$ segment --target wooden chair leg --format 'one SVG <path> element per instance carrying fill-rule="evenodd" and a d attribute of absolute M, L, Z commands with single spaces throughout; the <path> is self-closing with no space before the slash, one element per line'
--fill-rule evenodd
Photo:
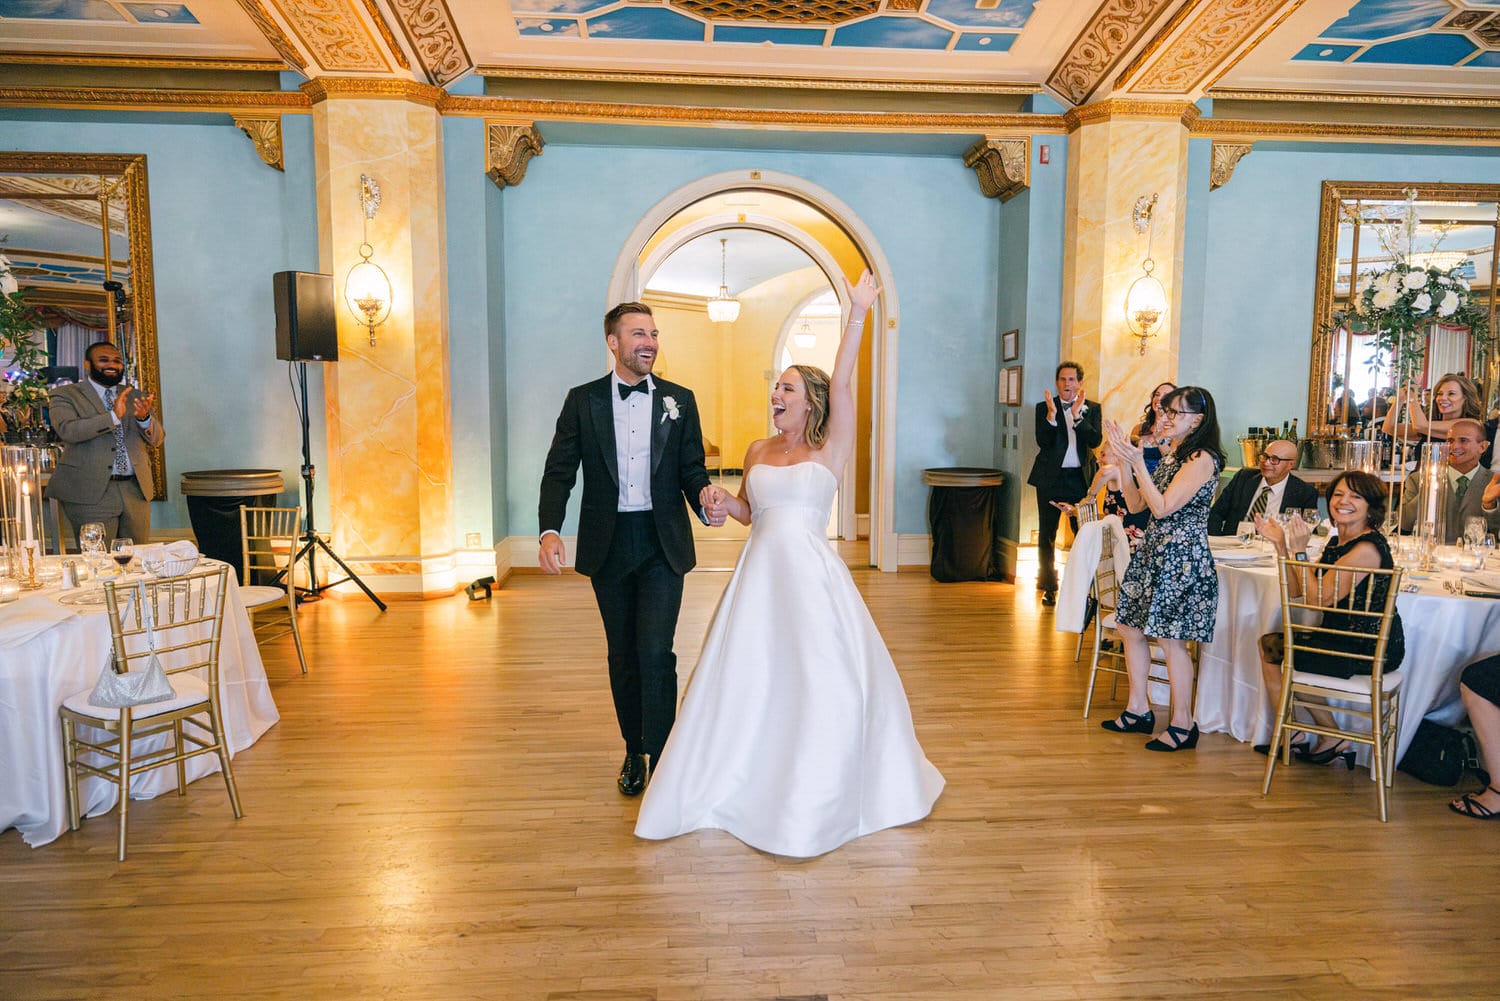
<path fill-rule="evenodd" d="M 295 589 L 288 585 L 288 613 L 291 631 L 301 670 L 304 675 L 308 673 L 308 668 L 297 621 Z"/>

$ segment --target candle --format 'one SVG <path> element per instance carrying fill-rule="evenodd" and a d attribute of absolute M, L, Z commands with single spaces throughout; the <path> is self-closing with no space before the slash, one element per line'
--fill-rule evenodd
<path fill-rule="evenodd" d="M 12 580 L 0 580 L 0 602 L 7 602 L 15 600 L 19 597 L 20 591 L 20 586 L 19 582 Z"/>
<path fill-rule="evenodd" d="M 30 486 L 29 481 L 23 481 L 22 486 L 23 497 L 22 501 L 23 531 L 25 543 L 31 544 L 35 542 L 30 502 Z"/>

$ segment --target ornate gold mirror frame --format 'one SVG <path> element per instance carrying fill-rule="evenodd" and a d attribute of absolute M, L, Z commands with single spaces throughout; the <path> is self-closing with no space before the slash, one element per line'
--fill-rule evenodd
<path fill-rule="evenodd" d="M 146 158 L 142 155 L 41 153 L 0 153 L 0 203 L 10 199 L 48 205 L 58 216 L 100 227 L 100 255 L 96 260 L 108 276 L 115 262 L 105 248 L 113 245 L 104 234 L 123 221 L 128 237 L 128 271 L 115 277 L 122 280 L 126 321 L 117 327 L 111 294 L 100 288 L 97 293 L 111 328 L 101 339 L 114 335 L 141 389 L 155 396 L 159 410 L 162 406 L 158 353 Z M 164 447 L 150 450 L 155 490 L 152 500 L 166 499 L 166 475 Z M 44 250 L 48 248 L 8 248 L 24 291 L 27 287 L 27 266 L 14 258 L 25 257 L 24 250 Z M 92 263 L 86 254 L 79 263 Z"/>
<path fill-rule="evenodd" d="M 1329 434 L 1335 426 L 1332 410 L 1342 395 L 1333 393 L 1336 377 L 1342 386 L 1353 385 L 1351 368 L 1364 362 L 1354 357 L 1354 336 L 1336 320 L 1354 307 L 1366 285 L 1369 272 L 1383 270 L 1392 264 L 1389 254 L 1371 234 L 1370 209 L 1403 206 L 1409 190 L 1415 189 L 1421 210 L 1419 231 L 1446 226 L 1487 233 L 1477 246 L 1472 232 L 1469 239 L 1440 246 L 1443 251 L 1474 259 L 1477 272 L 1469 280 L 1478 304 L 1489 311 L 1491 331 L 1495 331 L 1497 259 L 1500 251 L 1500 185 L 1408 182 L 1403 183 L 1324 181 L 1322 189 L 1308 401 L 1307 427 L 1312 434 Z M 1485 354 L 1471 345 L 1468 358 L 1470 373 L 1479 385 L 1486 413 L 1494 410 L 1500 370 L 1495 351 Z M 1449 261 L 1429 252 L 1419 241 L 1416 258 L 1431 257 L 1430 263 L 1446 269 Z"/>

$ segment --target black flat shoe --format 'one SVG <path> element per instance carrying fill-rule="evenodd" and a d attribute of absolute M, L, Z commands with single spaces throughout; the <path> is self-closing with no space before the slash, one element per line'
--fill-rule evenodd
<path fill-rule="evenodd" d="M 1163 732 L 1163 738 L 1169 739 L 1153 739 L 1144 746 L 1147 750 L 1163 752 L 1173 752 L 1192 749 L 1196 746 L 1199 736 L 1199 730 L 1195 722 L 1190 730 L 1169 725 Z"/>
<path fill-rule="evenodd" d="M 1100 723 L 1101 728 L 1115 733 L 1138 733 L 1151 734 L 1154 730 L 1155 723 L 1154 712 L 1149 710 L 1144 714 L 1135 714 L 1128 711 L 1123 711 L 1117 720 L 1105 720 Z"/>
<path fill-rule="evenodd" d="M 1298 760 L 1313 765 L 1326 765 L 1337 759 L 1341 759 L 1348 770 L 1353 770 L 1355 765 L 1355 750 L 1345 747 L 1342 742 L 1322 751 L 1314 751 L 1310 749 L 1297 753 Z"/>
<path fill-rule="evenodd" d="M 623 795 L 632 797 L 640 794 L 645 787 L 647 776 L 647 768 L 645 755 L 639 754 L 631 754 L 627 753 L 621 767 L 617 782 L 618 789 Z"/>

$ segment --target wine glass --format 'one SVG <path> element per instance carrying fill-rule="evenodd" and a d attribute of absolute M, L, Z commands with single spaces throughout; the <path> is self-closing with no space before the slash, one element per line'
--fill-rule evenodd
<path fill-rule="evenodd" d="M 134 556 L 135 547 L 132 539 L 125 537 L 116 537 L 111 545 L 110 556 L 119 565 L 121 573 L 124 573 Z"/>
<path fill-rule="evenodd" d="M 83 523 L 79 528 L 79 535 L 80 551 L 87 556 L 95 554 L 102 555 L 105 551 L 105 526 L 98 522 Z"/>
<path fill-rule="evenodd" d="M 1482 542 L 1486 534 L 1487 526 L 1486 519 L 1480 516 L 1470 516 L 1465 522 L 1463 536 L 1472 547 L 1478 547 Z"/>

